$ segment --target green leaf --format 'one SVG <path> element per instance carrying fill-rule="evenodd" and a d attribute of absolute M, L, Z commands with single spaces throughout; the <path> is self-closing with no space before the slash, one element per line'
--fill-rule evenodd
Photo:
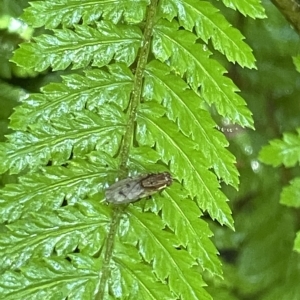
<path fill-rule="evenodd" d="M 7 184 L 0 192 L 2 213 L 0 217 L 1 222 L 12 222 L 33 212 L 45 209 L 56 209 L 60 207 L 65 200 L 68 204 L 73 204 L 78 202 L 87 195 L 92 196 L 103 190 L 105 185 L 116 174 L 110 169 L 116 167 L 116 163 L 105 153 L 98 152 L 89 156 L 89 161 L 81 159 L 73 160 L 64 167 L 58 166 L 46 167 L 40 172 L 28 174 L 19 178 L 19 183 Z M 47 195 L 42 202 L 41 195 Z M 112 168 L 106 166 L 108 165 Z"/>
<path fill-rule="evenodd" d="M 178 183 L 174 183 L 171 189 L 166 190 L 163 194 L 164 198 L 157 196 L 154 197 L 156 201 L 154 203 L 146 202 L 150 210 L 157 214 L 161 211 L 162 219 L 167 225 L 175 233 L 177 238 L 180 242 L 180 244 L 184 246 L 194 259 L 197 259 L 203 269 L 211 273 L 212 276 L 222 276 L 221 264 L 217 256 L 218 252 L 217 250 L 209 238 L 213 235 L 206 222 L 203 221 L 200 217 L 202 213 L 193 200 L 192 202 L 187 196 L 188 192 L 181 187 Z"/>
<path fill-rule="evenodd" d="M 296 252 L 300 253 L 300 231 L 298 231 L 295 239 L 293 250 L 298 251 Z"/>
<path fill-rule="evenodd" d="M 270 141 L 268 146 L 264 146 L 261 151 L 259 155 L 260 160 L 265 163 L 276 167 L 282 164 L 287 167 L 291 167 L 296 165 L 300 160 L 300 129 L 297 129 L 298 135 L 291 133 L 283 133 L 283 140 L 275 139 Z"/>
<path fill-rule="evenodd" d="M 168 284 L 171 291 L 175 293 L 176 296 L 185 299 L 208 299 L 212 299 L 199 284 L 204 285 L 199 274 L 193 267 L 193 260 L 184 249 L 174 249 L 171 245 L 179 245 L 179 244 L 172 234 L 162 230 L 164 226 L 160 219 L 157 216 L 154 223 L 152 214 L 144 213 L 132 206 L 128 212 L 128 219 L 122 228 L 122 240 L 127 243 L 132 244 L 138 244 L 140 253 L 146 262 L 152 262 L 155 274 L 163 283 L 168 276 Z M 189 270 L 184 274 L 182 270 Z M 127 232 L 124 230 L 126 226 Z"/>
<path fill-rule="evenodd" d="M 227 198 L 220 189 L 222 183 L 238 188 L 239 181 L 234 157 L 227 149 L 229 144 L 213 119 L 212 111 L 242 126 L 253 127 L 253 120 L 244 100 L 237 94 L 239 90 L 225 74 L 225 68 L 212 58 L 207 43 L 229 60 L 253 69 L 255 59 L 239 31 L 233 28 L 218 10 L 206 1 L 165 1 L 133 0 L 109 1 L 46 0 L 32 2 L 23 17 L 32 27 L 40 27 L 36 37 L 20 45 L 12 60 L 24 69 L 31 69 L 43 73 L 46 83 L 55 70 L 63 82 L 47 84 L 38 94 L 29 94 L 11 116 L 10 128 L 14 130 L 0 146 L 0 172 L 21 173 L 17 182 L 6 185 L 0 192 L 1 220 L 0 249 L 0 293 L 6 299 L 98 299 L 185 299 L 212 299 L 205 287 L 208 276 L 222 278 L 222 272 L 217 250 L 211 240 L 212 233 L 202 212 L 208 212 L 212 219 L 233 229 L 233 221 Z M 170 172 L 174 183 L 151 198 L 120 206 L 105 202 L 105 189 L 120 178 L 157 172 Z"/>
<path fill-rule="evenodd" d="M 189 0 L 182 1 L 178 0 L 168 1 L 170 0 L 165 0 L 161 2 L 161 15 L 171 21 L 177 16 L 179 20 L 179 25 L 183 27 L 187 30 L 191 31 L 195 28 L 196 33 L 206 44 L 210 38 L 215 49 L 226 55 L 228 61 L 239 63 L 242 67 L 255 68 L 255 59 L 249 46 L 243 42 L 244 37 L 237 29 L 232 26 L 218 10 L 211 3 L 203 1 Z"/>
<path fill-rule="evenodd" d="M 253 127 L 253 122 L 251 114 L 242 98 L 236 94 L 238 89 L 228 77 L 222 76 L 226 71 L 217 61 L 210 58 L 211 53 L 206 46 L 196 43 L 197 37 L 193 34 L 179 29 L 179 25 L 175 22 L 170 23 L 161 21 L 154 29 L 153 53 L 162 62 L 168 61 L 171 67 L 174 71 L 182 76 L 186 76 L 187 82 L 197 94 L 200 86 L 201 88 L 201 96 L 209 105 L 214 104 L 219 114 L 230 119 L 233 122 L 244 126 Z"/>
<path fill-rule="evenodd" d="M 290 207 L 296 207 L 296 208 L 300 207 L 300 177 L 293 179 L 288 187 L 283 188 L 280 198 L 280 203 L 286 205 Z"/>
<path fill-rule="evenodd" d="M 39 72 L 43 71 L 50 67 L 54 70 L 64 70 L 72 64 L 72 69 L 77 69 L 87 67 L 90 63 L 94 66 L 101 67 L 110 63 L 113 59 L 118 62 L 123 62 L 128 65 L 132 64 L 136 57 L 138 49 L 141 43 L 141 32 L 139 27 L 122 25 L 117 26 L 109 22 L 102 21 L 96 24 L 98 28 L 94 28 L 83 25 L 76 25 L 75 30 L 65 29 L 61 29 L 53 30 L 54 35 L 43 35 L 35 38 L 35 43 L 27 43 L 21 44 L 20 48 L 16 50 L 12 60 L 18 65 L 26 69 L 32 69 Z"/>
<path fill-rule="evenodd" d="M 82 255 L 78 254 L 69 256 L 69 260 L 59 257 L 46 258 L 30 264 L 22 268 L 22 272 L 18 271 L 8 271 L 0 275 L 0 294 L 7 299 L 17 299 L 32 300 L 45 299 L 54 300 L 67 298 L 70 299 L 92 299 L 98 277 L 98 272 L 100 265 L 94 262 L 96 260 Z"/>
<path fill-rule="evenodd" d="M 78 74 L 71 74 L 66 76 L 62 76 L 64 82 L 60 83 L 51 83 L 41 89 L 42 93 L 31 94 L 24 100 L 22 105 L 17 107 L 11 117 L 10 127 L 16 129 L 25 130 L 29 124 L 35 123 L 37 120 L 41 121 L 45 121 L 55 117 L 60 117 L 66 114 L 72 113 L 76 111 L 81 111 L 85 108 L 92 111 L 106 103 L 115 103 L 123 110 L 127 107 L 133 83 L 133 79 L 131 71 L 123 64 L 114 64 L 108 66 L 108 71 L 96 69 L 90 70 L 85 70 L 84 75 Z"/>
<path fill-rule="evenodd" d="M 181 78 L 170 73 L 169 68 L 165 66 L 157 61 L 152 61 L 147 67 L 144 88 L 144 98 L 148 100 L 152 99 L 162 103 L 166 110 L 166 115 L 170 120 L 177 121 L 178 127 L 187 137 L 191 137 L 197 144 L 198 149 L 202 152 L 205 157 L 208 166 L 213 167 L 217 176 L 227 184 L 232 184 L 236 189 L 239 182 L 237 170 L 235 166 L 235 159 L 233 155 L 225 149 L 229 144 L 222 133 L 214 128 L 217 126 L 208 112 L 200 108 L 203 104 L 203 99 L 187 87 L 188 86 Z"/>
<path fill-rule="evenodd" d="M 295 66 L 296 66 L 296 70 L 300 73 L 300 56 L 295 56 L 297 57 L 293 57 L 293 61 Z"/>
<path fill-rule="evenodd" d="M 219 190 L 219 183 L 215 175 L 208 170 L 209 166 L 205 158 L 197 149 L 197 144 L 179 133 L 174 123 L 165 118 L 160 118 L 164 113 L 164 109 L 153 102 L 147 102 L 139 112 L 137 122 L 138 126 L 137 137 L 138 142 L 142 145 L 152 146 L 156 145 L 156 151 L 160 154 L 162 159 L 166 164 L 170 164 L 170 169 L 176 178 L 180 181 L 184 180 L 184 185 L 192 197 L 197 196 L 198 203 L 201 209 L 207 210 L 211 217 L 218 220 L 221 224 L 225 224 L 233 229 L 233 222 L 230 210 L 227 204 L 227 199 L 223 193 Z M 186 166 L 182 169 L 180 165 Z"/>
<path fill-rule="evenodd" d="M 143 165 L 151 165 L 155 167 L 160 167 L 155 164 L 159 161 L 160 157 L 160 156 L 153 148 L 145 146 L 146 147 L 143 146 L 139 147 L 133 147 L 131 153 L 130 157 L 130 161 L 134 166 L 140 165 L 142 170 L 143 169 Z"/>
<path fill-rule="evenodd" d="M 265 10 L 261 3 L 261 0 L 222 0 L 223 4 L 232 9 L 237 10 L 240 12 L 245 16 L 249 16 L 253 18 L 253 19 L 258 18 L 266 18 Z"/>
<path fill-rule="evenodd" d="M 10 173 L 18 173 L 27 168 L 35 168 L 40 165 L 45 165 L 50 161 L 56 165 L 64 163 L 68 160 L 71 154 L 75 157 L 79 157 L 93 150 L 96 144 L 98 148 L 107 149 L 107 151 L 113 153 L 117 151 L 119 141 L 124 130 L 125 116 L 115 107 L 102 106 L 99 110 L 100 116 L 88 111 L 83 111 L 74 113 L 65 118 L 53 118 L 50 123 L 37 123 L 30 125 L 27 132 L 18 131 L 8 136 L 9 143 L 4 143 L 0 144 L 0 172 L 2 173 L 10 169 Z M 114 140 L 109 136 L 114 131 Z"/>
<path fill-rule="evenodd" d="M 128 297 L 126 299 L 162 299 L 166 298 L 171 299 L 176 299 L 170 292 L 166 283 L 159 282 L 152 271 L 152 266 L 145 263 L 138 254 L 135 247 L 131 247 L 130 245 L 123 245 L 120 243 L 116 243 L 115 250 L 111 266 L 113 279 L 110 283 L 110 289 L 115 299 Z"/>
<path fill-rule="evenodd" d="M 83 24 L 89 24 L 97 21 L 100 17 L 105 20 L 109 20 L 116 24 L 123 18 L 127 23 L 138 23 L 144 20 L 145 12 L 145 7 L 149 4 L 150 0 L 122 0 L 107 2 L 103 1 L 93 0 L 87 2 L 83 2 L 79 0 L 55 0 L 53 1 L 35 1 L 30 3 L 30 7 L 26 9 L 22 17 L 27 22 L 34 27 L 40 27 L 45 26 L 45 28 L 52 29 L 57 27 L 61 24 L 65 26 L 70 27 L 83 21 Z"/>
<path fill-rule="evenodd" d="M 48 257 L 52 254 L 59 256 L 64 256 L 76 250 L 86 255 L 92 256 L 101 249 L 103 241 L 100 237 L 104 236 L 109 224 L 109 211 L 106 206 L 100 206 L 90 202 L 82 201 L 74 206 L 68 206 L 57 209 L 55 212 L 44 210 L 42 214 L 38 213 L 30 213 L 27 217 L 17 221 L 7 226 L 7 231 L 1 236 L 0 247 L 1 253 L 0 257 L 1 267 L 1 271 L 8 269 L 18 269 L 23 266 L 34 257 Z"/>

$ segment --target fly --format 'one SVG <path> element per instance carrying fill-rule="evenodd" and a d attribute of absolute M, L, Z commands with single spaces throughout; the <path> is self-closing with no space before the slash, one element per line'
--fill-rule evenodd
<path fill-rule="evenodd" d="M 105 195 L 107 201 L 115 204 L 122 204 L 127 203 L 134 202 L 144 197 L 150 196 L 172 184 L 172 178 L 169 172 L 163 172 L 162 173 L 152 174 L 146 174 L 140 175 L 136 177 L 129 177 L 125 179 L 119 181 L 113 184 L 106 190 Z"/>

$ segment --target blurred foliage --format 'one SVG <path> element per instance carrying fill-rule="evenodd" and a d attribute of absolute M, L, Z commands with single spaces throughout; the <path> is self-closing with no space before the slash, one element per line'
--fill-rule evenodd
<path fill-rule="evenodd" d="M 242 69 L 236 66 L 231 66 L 230 75 L 239 87 L 253 114 L 256 130 L 252 131 L 230 126 L 224 126 L 223 131 L 227 132 L 231 145 L 231 150 L 237 158 L 237 162 L 241 180 L 239 192 L 225 188 L 230 199 L 235 221 L 236 233 L 220 227 L 215 228 L 215 242 L 225 262 L 224 269 L 224 275 L 225 281 L 215 282 L 213 286 L 209 286 L 209 292 L 217 299 L 299 299 L 300 260 L 299 255 L 292 251 L 297 229 L 299 230 L 299 212 L 283 207 L 279 202 L 282 187 L 288 183 L 294 176 L 299 175 L 299 168 L 288 170 L 282 167 L 275 170 L 262 164 L 258 159 L 258 154 L 262 147 L 267 144 L 270 139 L 281 136 L 284 131 L 293 131 L 300 125 L 299 110 L 300 77 L 293 63 L 293 57 L 299 53 L 299 37 L 290 25 L 271 2 L 263 1 L 268 19 L 258 20 L 245 19 L 235 13 L 227 16 L 239 28 L 246 37 L 246 41 L 254 50 L 254 54 L 257 60 L 257 70 L 250 70 Z"/>
<path fill-rule="evenodd" d="M 26 97 L 27 91 L 38 92 L 40 87 L 51 81 L 56 81 L 60 80 L 55 72 L 39 74 L 32 71 L 30 72 L 26 71 L 22 68 L 20 68 L 10 61 L 13 54 L 13 51 L 17 49 L 18 44 L 31 38 L 34 31 L 18 18 L 22 13 L 24 8 L 28 6 L 28 0 L 0 0 L 0 84 L 0 103 L 1 107 L 0 112 L 0 141 L 5 141 L 5 135 L 10 132 L 8 127 L 9 121 L 9 116 L 13 113 L 13 109 L 22 98 Z M 16 176 L 9 176 L 5 174 L 0 176 L 2 185 L 9 182 L 16 182 Z"/>
<path fill-rule="evenodd" d="M 294 240 L 300 225 L 299 211 L 279 204 L 280 194 L 284 186 L 296 176 L 300 175 L 299 168 L 287 169 L 283 167 L 275 169 L 265 166 L 258 161 L 258 154 L 261 149 L 270 139 L 280 138 L 285 131 L 294 131 L 300 124 L 299 111 L 300 77 L 291 58 L 299 53 L 299 37 L 273 4 L 269 1 L 263 1 L 268 19 L 252 20 L 226 8 L 219 2 L 219 8 L 227 17 L 246 37 L 246 41 L 254 50 L 254 54 L 257 60 L 257 70 L 244 69 L 235 65 L 226 66 L 230 71 L 229 75 L 241 90 L 242 96 L 246 99 L 255 121 L 255 131 L 243 129 L 226 123 L 226 120 L 220 121 L 220 126 L 230 141 L 230 150 L 237 158 L 237 164 L 240 174 L 240 186 L 238 192 L 224 185 L 224 190 L 229 198 L 235 221 L 235 232 L 211 222 L 211 227 L 215 233 L 214 242 L 219 250 L 224 264 L 224 280 L 210 278 L 209 292 L 216 300 L 271 299 L 298 300 L 300 293 L 300 256 L 293 251 Z M 34 78 L 34 74 L 23 74 L 15 69 L 9 61 L 13 51 L 21 40 L 28 38 L 31 34 L 29 29 L 19 31 L 11 27 L 28 1 L 0 1 L 0 65 L 0 97 L 1 101 L 0 122 L 1 141 L 5 139 L 3 135 L 7 133 L 8 118 L 17 102 L 24 94 L 23 89 L 36 90 L 41 84 L 40 78 Z M 56 75 L 50 74 L 52 80 L 56 80 Z"/>
<path fill-rule="evenodd" d="M 0 3 L 0 75 L 0 99 L 1 103 L 0 118 L 0 141 L 4 141 L 5 139 L 4 135 L 9 132 L 8 125 L 8 117 L 13 113 L 13 107 L 17 106 L 17 101 L 24 96 L 24 92 L 18 84 L 15 84 L 15 79 L 22 76 L 22 71 L 9 61 L 13 52 L 19 43 L 30 36 L 31 32 L 27 25 L 21 22 L 16 18 L 22 13 L 22 9 L 26 6 L 28 1 L 24 1 L 1 0 Z M 1 181 L 4 183 L 10 182 L 16 179 L 9 177 L 5 174 L 1 176 Z"/>

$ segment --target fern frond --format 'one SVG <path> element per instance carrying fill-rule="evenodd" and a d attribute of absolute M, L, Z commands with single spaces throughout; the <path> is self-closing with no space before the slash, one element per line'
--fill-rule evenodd
<path fill-rule="evenodd" d="M 97 277 L 100 266 L 94 258 L 79 254 L 70 254 L 67 259 L 60 257 L 56 257 L 46 258 L 33 262 L 22 268 L 22 272 L 12 270 L 1 274 L 0 277 L 0 293 L 7 299 L 22 299 L 26 300 L 35 299 L 62 299 L 68 297 L 82 299 L 92 299 L 95 286 L 91 283 L 92 279 Z"/>
<path fill-rule="evenodd" d="M 283 188 L 280 199 L 280 203 L 290 207 L 300 208 L 300 196 L 299 198 L 300 190 L 300 178 L 298 177 L 297 177 L 290 182 L 290 185 L 284 188 Z"/>
<path fill-rule="evenodd" d="M 75 157 L 79 157 L 93 150 L 96 146 L 109 149 L 109 152 L 116 152 L 125 126 L 125 115 L 116 107 L 108 107 L 102 106 L 98 112 L 101 116 L 97 114 L 87 111 L 76 112 L 67 116 L 69 118 L 53 118 L 50 123 L 36 123 L 28 126 L 29 130 L 25 132 L 18 131 L 8 136 L 9 143 L 0 144 L 0 160 L 1 158 L 0 171 L 3 173 L 9 169 L 11 173 L 18 173 L 27 168 L 35 168 L 41 165 L 46 165 L 49 161 L 56 165 L 65 163 L 70 158 L 71 154 Z M 114 136 L 113 140 L 110 136 Z"/>
<path fill-rule="evenodd" d="M 263 6 L 261 4 L 261 0 L 222 0 L 223 3 L 228 7 L 239 11 L 245 16 L 249 16 L 253 18 L 253 19 L 260 18 L 266 18 L 265 10 Z"/>
<path fill-rule="evenodd" d="M 155 197 L 155 205 L 149 205 L 149 210 L 150 210 L 157 214 L 161 211 L 162 213 L 162 220 L 166 223 L 168 227 L 174 231 L 181 245 L 183 245 L 193 258 L 200 262 L 201 267 L 213 276 L 222 276 L 221 264 L 216 255 L 217 251 L 210 239 L 212 233 L 208 226 L 208 224 L 199 218 L 201 212 L 195 203 L 188 198 L 188 192 L 179 185 L 175 183 L 172 189 L 169 190 L 164 193 L 164 198 L 159 197 Z M 190 241 L 194 241 L 194 243 L 190 243 Z"/>
<path fill-rule="evenodd" d="M 31 7 L 26 9 L 23 15 L 24 20 L 34 27 L 40 27 L 44 26 L 48 29 L 53 29 L 57 27 L 61 24 L 67 27 L 71 27 L 78 23 L 82 20 L 85 25 L 91 24 L 96 21 L 101 17 L 105 20 L 109 20 L 116 24 L 122 19 L 124 22 L 132 24 L 142 22 L 145 16 L 146 6 L 151 2 L 148 0 L 142 0 L 138 1 L 134 0 L 124 0 L 106 1 L 92 0 L 87 2 L 83 2 L 79 0 L 56 0 L 52 1 L 35 1 L 30 3 Z"/>
<path fill-rule="evenodd" d="M 300 159 L 300 128 L 297 128 L 297 134 L 291 133 L 284 133 L 282 139 L 274 139 L 269 141 L 269 145 L 263 147 L 260 152 L 259 157 L 261 161 L 274 167 L 279 167 L 277 166 L 283 165 L 288 168 L 293 167 L 300 164 Z M 291 180 L 289 185 L 283 188 L 280 197 L 280 203 L 289 207 L 300 208 L 299 194 L 300 182 L 300 178 L 297 177 Z M 300 253 L 300 232 L 298 232 L 294 243 L 294 250 Z M 298 71 L 300 71 L 299 65 L 299 58 L 294 58 L 294 62 Z"/>
<path fill-rule="evenodd" d="M 228 61 L 239 63 L 243 68 L 245 66 L 250 68 L 254 68 L 255 59 L 249 46 L 243 42 L 244 38 L 240 32 L 230 24 L 218 10 L 211 3 L 204 1 L 199 2 L 194 0 L 180 1 L 167 1 L 165 0 L 161 2 L 161 15 L 171 21 L 177 16 L 179 20 L 179 25 L 192 32 L 194 28 L 197 35 L 200 38 L 206 43 L 211 39 L 214 48 L 227 56 Z"/>
<path fill-rule="evenodd" d="M 27 43 L 21 44 L 20 48 L 16 50 L 12 60 L 18 65 L 26 69 L 32 69 L 39 72 L 43 71 L 50 67 L 54 70 L 64 70 L 72 64 L 73 69 L 85 68 L 91 63 L 92 66 L 102 67 L 110 63 L 113 59 L 118 62 L 123 62 L 130 66 L 134 62 L 142 38 L 140 29 L 136 26 L 120 25 L 117 26 L 107 21 L 97 22 L 96 28 L 82 25 L 76 25 L 74 30 L 67 29 L 57 30 L 53 30 L 54 35 L 44 35 L 34 38 L 35 43 Z"/>
<path fill-rule="evenodd" d="M 292 133 L 283 133 L 283 140 L 275 139 L 270 141 L 270 145 L 266 146 L 261 150 L 260 154 L 260 158 L 264 163 L 269 164 L 276 167 L 282 164 L 287 167 L 291 167 L 295 165 L 300 162 L 300 128 L 297 129 L 298 134 L 296 135 Z"/>
<path fill-rule="evenodd" d="M 179 245 L 179 241 L 174 238 L 174 235 L 162 230 L 164 226 L 163 222 L 157 217 L 153 218 L 153 216 L 143 212 L 139 209 L 131 206 L 128 211 L 128 220 L 126 220 L 127 233 L 125 231 L 125 227 L 121 224 L 124 234 L 123 241 L 124 243 L 135 244 L 136 237 L 139 237 L 138 246 L 141 254 L 147 262 L 152 262 L 153 268 L 156 275 L 161 281 L 165 281 L 167 277 L 170 290 L 174 292 L 178 297 L 180 296 L 184 299 L 199 299 L 199 297 L 203 297 L 203 299 L 212 299 L 201 286 L 205 285 L 196 269 L 193 268 L 194 260 L 185 250 L 177 250 L 169 245 Z M 183 269 L 188 272 L 184 274 Z"/>
<path fill-rule="evenodd" d="M 28 125 L 34 123 L 38 120 L 43 121 L 49 120 L 49 118 L 58 117 L 78 111 L 82 111 L 85 108 L 92 112 L 105 103 L 114 103 L 119 106 L 124 111 L 128 105 L 130 94 L 133 84 L 133 77 L 131 71 L 123 64 L 107 65 L 108 71 L 96 69 L 84 71 L 84 75 L 80 74 L 71 74 L 67 76 L 62 76 L 64 82 L 60 83 L 51 83 L 41 89 L 42 93 L 34 94 L 30 94 L 27 98 L 22 100 L 23 102 L 22 106 L 16 107 L 14 112 L 11 117 L 10 127 L 16 130 L 26 130 Z"/>
<path fill-rule="evenodd" d="M 165 112 L 168 118 L 174 122 L 177 121 L 178 127 L 185 136 L 190 137 L 197 142 L 197 147 L 200 152 L 205 153 L 205 158 L 208 168 L 213 167 L 215 172 L 219 179 L 224 181 L 226 184 L 230 184 L 237 188 L 238 182 L 238 173 L 234 164 L 235 160 L 234 156 L 226 149 L 228 143 L 223 134 L 218 131 L 214 128 L 216 125 L 209 113 L 205 110 L 200 108 L 203 104 L 203 100 L 196 93 L 189 89 L 188 85 L 180 78 L 172 74 L 167 66 L 155 60 L 147 65 L 145 72 L 145 82 L 144 97 L 148 100 L 152 99 L 162 103 L 166 110 Z"/>
<path fill-rule="evenodd" d="M 179 25 L 174 21 L 170 23 L 162 21 L 154 28 L 153 47 L 153 52 L 157 59 L 163 62 L 168 61 L 173 70 L 182 76 L 186 76 L 187 82 L 196 93 L 201 85 L 201 95 L 208 104 L 215 104 L 217 110 L 220 115 L 227 117 L 235 123 L 245 126 L 252 127 L 253 123 L 251 113 L 247 107 L 245 101 L 239 96 L 236 93 L 238 89 L 228 77 L 223 76 L 225 69 L 216 61 L 208 57 L 212 54 L 204 45 L 196 44 L 197 37 L 193 34 L 185 31 L 179 30 Z"/>
<path fill-rule="evenodd" d="M 78 249 L 84 255 L 92 256 L 100 250 L 103 242 L 101 238 L 106 233 L 109 223 L 110 216 L 108 208 L 104 206 L 99 206 L 96 201 L 84 201 L 82 200 L 74 205 L 59 208 L 54 211 L 44 209 L 42 213 L 30 213 L 25 217 L 7 226 L 8 230 L 2 236 L 0 244 L 1 253 L 0 257 L 1 267 L 1 271 L 8 269 L 17 269 L 21 267 L 34 257 L 48 257 L 55 253 L 57 256 L 64 256 Z"/>
<path fill-rule="evenodd" d="M 115 251 L 112 260 L 111 276 L 113 280 L 110 287 L 112 296 L 115 299 L 121 298 L 134 299 L 142 298 L 145 299 L 176 299 L 169 289 L 166 282 L 158 282 L 152 271 L 152 268 L 145 264 L 135 250 L 135 247 L 118 242 L 115 244 Z M 130 289 L 126 288 L 130 286 Z"/>
<path fill-rule="evenodd" d="M 170 168 L 172 172 L 180 181 L 183 180 L 186 187 L 192 197 L 199 196 L 197 199 L 200 207 L 208 211 L 212 218 L 217 220 L 222 224 L 233 227 L 233 222 L 228 205 L 226 203 L 227 200 L 225 196 L 219 189 L 219 184 L 215 175 L 211 172 L 207 170 L 207 163 L 197 150 L 197 144 L 193 142 L 179 133 L 175 125 L 166 118 L 160 118 L 166 111 L 154 103 L 149 102 L 140 109 L 137 122 L 138 128 L 137 139 L 141 145 L 156 146 L 156 151 L 161 154 L 161 159 L 166 163 L 170 162 Z M 179 166 L 185 166 L 183 169 Z"/>
<path fill-rule="evenodd" d="M 295 56 L 297 57 L 293 57 L 293 61 L 297 71 L 300 73 L 300 56 Z"/>
<path fill-rule="evenodd" d="M 89 154 L 88 160 L 76 159 L 69 161 L 67 166 L 55 166 L 43 168 L 40 172 L 32 173 L 19 177 L 19 183 L 8 184 L 0 191 L 1 199 L 0 201 L 2 210 L 0 218 L 1 222 L 12 222 L 22 217 L 28 217 L 28 214 L 44 209 L 58 209 L 62 204 L 64 200 L 71 204 L 77 203 L 80 199 L 97 194 L 102 189 L 105 183 L 115 176 L 113 170 L 117 168 L 117 163 L 113 160 L 105 152 L 98 152 Z M 113 169 L 107 167 L 107 162 Z M 43 201 L 40 200 L 43 196 Z"/>
<path fill-rule="evenodd" d="M 259 157 L 261 161 L 274 167 L 277 167 L 282 164 L 286 167 L 294 167 L 295 165 L 299 165 L 300 161 L 300 127 L 297 130 L 297 135 L 293 133 L 283 133 L 283 140 L 277 139 L 271 140 L 268 145 L 263 147 L 260 152 Z M 289 207 L 300 208 L 299 196 L 300 178 L 297 177 L 290 181 L 290 185 L 284 187 L 281 193 L 280 198 L 280 203 Z M 298 232 L 294 243 L 294 250 L 300 253 L 300 232 Z"/>
<path fill-rule="evenodd" d="M 8 185 L 1 191 L 0 203 L 3 208 L 0 219 L 7 227 L 0 237 L 1 267 L 0 292 L 7 299 L 137 299 L 212 299 L 204 288 L 203 271 L 213 276 L 223 277 L 216 249 L 210 239 L 212 234 L 206 222 L 200 218 L 205 210 L 220 223 L 233 228 L 233 221 L 226 197 L 220 190 L 220 181 L 238 188 L 238 176 L 233 155 L 226 149 L 228 142 L 222 133 L 216 130 L 216 124 L 207 105 L 214 106 L 219 114 L 242 126 L 253 127 L 251 114 L 233 82 L 223 74 L 227 71 L 213 58 L 205 45 L 210 38 L 214 49 L 224 54 L 228 60 L 250 68 L 254 67 L 254 58 L 249 47 L 243 41 L 243 36 L 227 22 L 220 12 L 209 3 L 202 1 L 163 1 L 158 5 L 157 0 L 107 1 L 91 1 L 84 3 L 78 0 L 34 1 L 24 14 L 24 19 L 34 27 L 45 26 L 49 31 L 20 46 L 12 60 L 22 68 L 40 71 L 69 69 L 61 83 L 51 83 L 42 89 L 42 93 L 29 95 L 11 116 L 11 128 L 15 130 L 0 147 L 0 172 L 22 173 L 17 183 Z M 127 177 L 135 172 L 146 173 L 170 171 L 175 181 L 173 185 L 161 193 L 127 206 L 108 205 L 104 199 L 105 187 L 121 177 Z M 254 6 L 257 12 L 249 9 L 247 13 L 258 16 L 259 9 Z"/>

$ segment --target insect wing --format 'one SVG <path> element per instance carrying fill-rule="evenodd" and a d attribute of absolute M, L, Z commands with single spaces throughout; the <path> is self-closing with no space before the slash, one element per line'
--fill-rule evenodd
<path fill-rule="evenodd" d="M 105 193 L 107 202 L 111 202 L 117 204 L 128 203 L 133 202 L 139 199 L 143 193 L 144 188 L 142 187 L 140 182 L 141 182 L 140 178 L 126 178 L 115 183 L 108 188 Z"/>
<path fill-rule="evenodd" d="M 119 181 L 115 183 L 108 188 L 105 193 L 107 201 L 116 204 L 120 204 L 133 202 L 138 200 L 141 198 L 149 196 L 161 190 L 170 185 L 171 185 L 172 181 L 171 175 L 167 172 L 162 173 L 141 175 L 137 177 L 133 178 L 130 177 Z"/>

